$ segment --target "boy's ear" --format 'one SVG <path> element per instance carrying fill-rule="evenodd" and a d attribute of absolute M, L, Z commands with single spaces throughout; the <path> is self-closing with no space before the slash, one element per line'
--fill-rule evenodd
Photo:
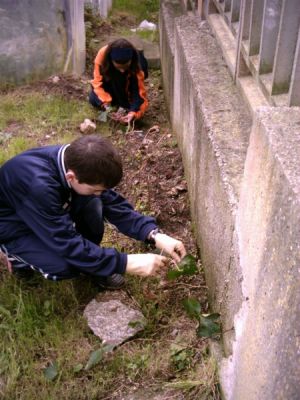
<path fill-rule="evenodd" d="M 75 174 L 72 170 L 68 170 L 65 175 L 66 179 L 68 182 L 72 182 L 75 178 L 76 180 L 76 176 Z"/>

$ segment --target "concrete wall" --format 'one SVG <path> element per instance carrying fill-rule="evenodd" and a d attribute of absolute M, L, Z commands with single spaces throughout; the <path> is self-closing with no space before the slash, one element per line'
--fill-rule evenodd
<path fill-rule="evenodd" d="M 297 162 L 300 152 L 299 132 L 300 110 L 266 108 L 261 111 L 254 109 L 255 122 L 253 126 L 253 117 L 233 81 L 216 40 L 207 22 L 202 22 L 199 16 L 179 15 L 179 1 L 163 0 L 161 6 L 160 20 L 161 30 L 161 49 L 163 80 L 173 126 L 182 152 L 191 202 L 192 217 L 196 227 L 196 233 L 208 284 L 212 308 L 222 314 L 224 359 L 220 367 L 221 382 L 225 398 L 232 400 L 260 400 L 299 399 L 300 385 L 297 379 L 300 375 L 297 363 L 300 351 L 299 336 L 299 258 L 299 217 L 300 171 Z"/>
<path fill-rule="evenodd" d="M 163 77 L 167 77 L 164 80 L 164 88 L 165 98 L 169 111 L 171 118 L 173 114 L 174 82 L 174 61 L 175 41 L 174 22 L 176 17 L 180 16 L 183 12 L 183 8 L 180 3 L 176 0 L 168 0 L 160 3 L 161 7 L 159 22 L 160 46 L 160 58 L 164 61 L 161 66 Z"/>
<path fill-rule="evenodd" d="M 183 157 L 191 201 L 191 208 L 193 219 L 197 227 L 197 237 L 203 262 L 206 268 L 206 276 L 210 291 L 210 299 L 217 311 L 221 312 L 225 332 L 224 339 L 226 354 L 230 353 L 234 333 L 233 326 L 234 316 L 242 304 L 238 252 L 232 249 L 237 248 L 235 230 L 235 219 L 251 123 L 250 113 L 242 106 L 243 101 L 232 81 L 229 73 L 207 23 L 201 22 L 200 17 L 182 16 L 177 18 L 174 27 L 174 77 L 164 77 L 164 82 L 173 82 L 171 111 L 173 127 L 178 137 Z M 167 54 L 168 64 L 171 58 Z M 173 70 L 168 66 L 168 71 Z M 164 16 L 169 17 L 170 13 Z"/>
<path fill-rule="evenodd" d="M 242 286 L 244 301 L 235 322 L 238 333 L 232 358 L 228 361 L 224 371 L 232 373 L 227 398 L 234 399 L 259 399 L 263 400 L 276 399 L 298 400 L 300 396 L 300 282 L 299 278 L 300 268 L 300 167 L 299 163 L 300 147 L 300 110 L 296 108 L 275 108 L 265 107 L 256 111 L 248 149 L 236 224 L 237 228 L 243 280 Z"/>
<path fill-rule="evenodd" d="M 24 83 L 66 71 L 80 73 L 84 72 L 85 64 L 85 36 L 83 6 L 83 0 L 74 1 L 70 0 L 1 0 L 0 6 L 0 85 Z"/>
<path fill-rule="evenodd" d="M 92 4 L 96 11 L 99 12 L 100 16 L 104 17 L 102 18 L 107 18 L 108 15 L 110 10 L 112 7 L 112 0 L 86 0 L 84 1 L 88 4 Z"/>

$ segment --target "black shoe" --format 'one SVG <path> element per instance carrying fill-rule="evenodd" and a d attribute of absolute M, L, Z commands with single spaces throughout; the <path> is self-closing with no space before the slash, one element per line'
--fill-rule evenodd
<path fill-rule="evenodd" d="M 115 290 L 122 288 L 125 284 L 125 279 L 123 275 L 117 273 L 110 276 L 104 277 L 98 277 L 95 279 L 95 283 L 102 289 L 106 289 Z"/>
<path fill-rule="evenodd" d="M 35 271 L 28 267 L 16 268 L 13 265 L 13 273 L 17 278 L 29 280 L 35 276 Z"/>

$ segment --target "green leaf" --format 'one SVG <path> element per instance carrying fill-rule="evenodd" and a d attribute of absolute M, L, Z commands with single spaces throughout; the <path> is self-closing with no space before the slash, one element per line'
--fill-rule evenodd
<path fill-rule="evenodd" d="M 98 116 L 97 120 L 100 122 L 107 122 L 108 116 L 108 111 L 101 111 Z"/>
<path fill-rule="evenodd" d="M 97 364 L 102 360 L 103 356 L 104 353 L 102 349 L 98 349 L 98 350 L 92 352 L 88 361 L 84 369 L 87 370 L 91 369 L 93 367 Z"/>
<path fill-rule="evenodd" d="M 74 367 L 73 371 L 76 373 L 80 372 L 84 367 L 83 364 L 80 363 L 78 364 Z"/>
<path fill-rule="evenodd" d="M 208 320 L 215 321 L 219 319 L 220 318 L 220 314 L 218 313 L 214 313 L 210 314 L 202 314 L 202 318 L 203 317 Z"/>
<path fill-rule="evenodd" d="M 175 270 L 169 270 L 167 273 L 167 279 L 170 280 L 174 280 L 182 275 L 182 272 L 179 270 L 173 269 Z"/>
<path fill-rule="evenodd" d="M 198 328 L 197 329 L 197 335 L 200 337 L 211 337 L 217 334 L 221 334 L 221 328 L 219 324 L 215 322 L 220 316 L 221 315 L 214 313 L 216 314 L 211 314 L 206 316 L 200 315 L 200 319 Z"/>
<path fill-rule="evenodd" d="M 57 377 L 58 373 L 58 366 L 56 361 L 55 360 L 52 364 L 45 369 L 44 370 L 44 374 L 45 378 L 51 381 L 55 379 Z"/>
<path fill-rule="evenodd" d="M 194 298 L 188 298 L 183 300 L 183 305 L 188 315 L 192 318 L 194 318 L 199 319 L 201 311 L 201 306 L 198 300 Z"/>
<path fill-rule="evenodd" d="M 45 316 L 49 316 L 51 313 L 51 302 L 48 300 L 47 299 L 44 303 L 44 314 Z"/>
<path fill-rule="evenodd" d="M 173 280 L 180 276 L 185 275 L 193 275 L 197 273 L 198 271 L 196 263 L 196 259 L 191 255 L 186 255 L 178 264 L 176 269 L 175 269 L 168 271 L 167 275 L 167 279 L 172 280 Z"/>
<path fill-rule="evenodd" d="M 145 322 L 144 322 L 141 320 L 138 320 L 134 321 L 130 321 L 128 324 L 128 326 L 134 329 L 136 328 L 139 329 L 143 329 L 145 326 Z"/>
<path fill-rule="evenodd" d="M 90 357 L 84 369 L 87 370 L 91 369 L 93 367 L 99 363 L 102 359 L 105 352 L 106 353 L 112 351 L 115 346 L 113 345 L 105 345 L 105 346 L 91 353 Z"/>
<path fill-rule="evenodd" d="M 9 318 L 12 318 L 10 311 L 6 309 L 6 308 L 1 305 L 0 306 L 0 317 L 1 315 L 1 314 Z"/>

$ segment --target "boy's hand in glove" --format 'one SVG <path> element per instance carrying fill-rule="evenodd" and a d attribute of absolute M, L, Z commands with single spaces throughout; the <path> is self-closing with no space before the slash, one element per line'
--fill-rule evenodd
<path fill-rule="evenodd" d="M 126 124 L 130 123 L 134 118 L 135 115 L 133 114 L 135 113 L 129 112 L 127 115 L 123 116 L 120 118 L 120 122 Z"/>
<path fill-rule="evenodd" d="M 127 256 L 127 262 L 126 271 L 128 274 L 137 275 L 144 277 L 154 275 L 167 265 L 167 258 L 159 255 L 149 253 L 147 254 L 133 254 Z"/>
<path fill-rule="evenodd" d="M 167 235 L 159 232 L 155 235 L 155 245 L 156 247 L 172 257 L 173 258 L 175 262 L 180 262 L 180 261 L 186 254 L 186 250 L 183 243 L 182 242 Z"/>

